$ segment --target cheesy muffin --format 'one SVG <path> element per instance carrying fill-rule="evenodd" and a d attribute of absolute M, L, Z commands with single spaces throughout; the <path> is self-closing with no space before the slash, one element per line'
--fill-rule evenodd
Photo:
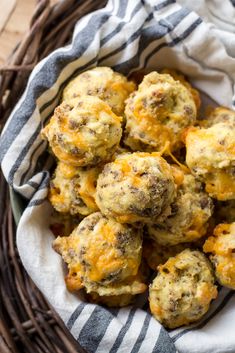
<path fill-rule="evenodd" d="M 81 222 L 68 237 L 57 237 L 53 244 L 54 249 L 62 255 L 63 260 L 67 263 L 69 272 L 66 278 L 66 282 L 67 288 L 71 291 L 75 291 L 84 287 L 88 293 L 95 292 L 99 295 L 111 295 L 134 294 L 141 292 L 146 289 L 145 285 L 141 283 L 138 273 L 141 260 L 142 248 L 142 231 L 135 229 L 131 226 L 118 223 L 105 217 L 101 213 L 97 212 L 86 217 Z"/>
<path fill-rule="evenodd" d="M 99 175 L 97 183 L 96 202 L 102 213 L 108 217 L 113 218 L 122 223 L 132 223 L 142 221 L 147 222 L 151 222 L 168 212 L 169 206 L 173 200 L 175 195 L 175 186 L 171 168 L 169 164 L 157 153 L 145 153 L 141 153 L 123 154 L 117 157 L 113 163 L 106 164 L 101 174 Z"/>
<path fill-rule="evenodd" d="M 124 109 L 124 103 L 128 96 L 136 89 L 136 84 L 132 81 L 128 81 L 126 77 L 120 73 L 114 72 L 111 68 L 107 67 L 97 67 L 90 70 L 84 72 L 80 74 L 73 79 L 69 83 L 65 88 L 63 92 L 62 101 L 68 101 L 78 96 L 87 95 L 94 96 L 98 97 L 109 105 L 113 112 L 117 115 L 123 115 Z"/>
<path fill-rule="evenodd" d="M 186 242 L 191 242 L 196 241 L 207 233 L 208 221 L 212 214 L 213 210 L 213 203 L 210 197 L 203 191 L 202 184 L 198 181 L 197 181 L 193 175 L 185 173 L 183 182 L 178 188 L 176 197 L 171 206 L 171 212 L 165 220 L 148 226 L 148 230 L 149 236 L 160 244 L 165 245 L 174 245 Z"/>
<path fill-rule="evenodd" d="M 195 103 L 197 110 L 199 110 L 201 105 L 201 101 L 200 94 L 198 90 L 192 87 L 192 86 L 187 79 L 182 73 L 177 70 L 171 69 L 164 69 L 160 72 L 163 74 L 168 74 L 174 78 L 174 80 L 178 81 L 186 87 L 191 93 Z"/>
<path fill-rule="evenodd" d="M 121 123 L 122 118 L 114 114 L 108 104 L 96 97 L 88 96 L 82 96 L 61 104 L 55 109 L 54 114 L 48 123 L 42 131 L 42 137 L 48 140 L 50 146 L 53 152 L 58 159 L 63 162 L 71 165 L 84 167 L 87 166 L 92 166 L 110 159 L 115 151 L 120 141 L 122 133 Z"/>
<path fill-rule="evenodd" d="M 182 146 L 181 135 L 184 129 L 189 126 L 194 125 L 196 119 L 197 109 L 191 92 L 181 83 L 175 80 L 168 74 L 160 74 L 156 72 L 152 72 L 145 76 L 137 91 L 130 95 L 126 102 L 125 115 L 127 120 L 125 133 L 126 137 L 124 141 L 126 145 L 135 151 L 158 151 L 167 153 L 167 151 L 174 151 Z"/>
<path fill-rule="evenodd" d="M 185 136 L 186 146 L 186 162 L 191 171 L 195 176 L 200 178 L 206 185 L 206 190 L 210 196 L 223 201 L 235 198 L 235 127 L 231 124 L 225 122 L 216 124 L 208 128 L 197 128 L 195 127 L 188 130 Z"/>
<path fill-rule="evenodd" d="M 217 107 L 214 109 L 210 109 L 210 110 L 207 115 L 207 118 L 201 122 L 201 125 L 204 127 L 210 127 L 213 125 L 220 123 L 227 123 L 235 125 L 235 111 L 232 110 L 228 108 L 220 106 L 221 107 Z"/>
<path fill-rule="evenodd" d="M 158 274 L 150 286 L 149 298 L 151 314 L 166 327 L 171 328 L 175 328 L 180 326 L 189 324 L 198 320 L 207 312 L 211 301 L 217 297 L 217 289 L 214 283 L 214 278 L 211 266 L 209 262 L 202 252 L 186 249 L 175 257 L 171 257 L 166 263 L 158 267 Z"/>
<path fill-rule="evenodd" d="M 219 224 L 214 230 L 214 235 L 208 238 L 205 243 L 203 247 L 203 251 L 211 254 L 210 258 L 215 268 L 215 274 L 217 279 L 220 283 L 222 285 L 230 288 L 235 289 L 235 222 L 228 224 Z"/>
<path fill-rule="evenodd" d="M 58 212 L 69 213 L 73 215 L 80 214 L 85 216 L 98 210 L 95 200 L 96 185 L 98 176 L 102 169 L 102 166 L 90 168 L 80 168 L 69 165 L 62 162 L 59 162 L 50 183 L 49 198 L 50 201 L 53 206 Z"/>

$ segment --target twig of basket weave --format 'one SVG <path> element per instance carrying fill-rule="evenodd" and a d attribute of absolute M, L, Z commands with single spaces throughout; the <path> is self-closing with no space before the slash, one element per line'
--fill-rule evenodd
<path fill-rule="evenodd" d="M 15 243 L 15 226 L 11 211 L 8 187 L 0 171 L 0 219 L 0 336 L 0 353 L 76 353 L 86 353 L 72 337 L 59 317 L 49 305 L 25 272 L 19 258 Z M 36 7 L 30 23 L 30 28 L 21 42 L 15 48 L 5 64 L 0 69 L 0 132 L 26 86 L 28 77 L 35 64 L 55 49 L 68 43 L 71 39 L 73 27 L 79 18 L 88 13 L 104 6 L 107 0 L 86 0 L 82 1 L 74 0 L 61 0 L 51 7 L 50 0 L 39 0 Z"/>

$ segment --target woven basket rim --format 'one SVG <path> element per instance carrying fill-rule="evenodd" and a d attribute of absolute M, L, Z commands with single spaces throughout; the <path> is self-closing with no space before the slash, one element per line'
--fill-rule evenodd
<path fill-rule="evenodd" d="M 1 263 L 0 270 L 1 307 L 0 324 L 0 351 L 5 353 L 38 353 L 42 352 L 59 353 L 73 353 L 78 352 L 85 353 L 84 349 L 74 339 L 61 320 L 29 277 L 23 267 L 18 254 L 15 241 L 16 229 L 26 203 L 20 196 L 8 186 L 0 170 L 0 203 L 4 212 L 0 213 L 1 230 L 0 245 L 0 259 Z M 82 16 L 105 6 L 107 0 L 100 0 L 96 1 L 90 0 L 79 1 L 75 0 L 60 0 L 52 5 L 49 0 L 38 0 L 35 10 L 30 22 L 30 27 L 22 40 L 16 47 L 0 70 L 0 131 L 2 129 L 22 93 L 26 86 L 29 75 L 36 64 L 54 50 L 71 42 L 74 25 Z"/>

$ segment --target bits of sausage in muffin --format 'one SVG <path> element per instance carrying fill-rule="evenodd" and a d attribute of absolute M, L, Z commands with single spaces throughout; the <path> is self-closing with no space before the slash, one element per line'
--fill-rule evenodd
<path fill-rule="evenodd" d="M 142 221 L 147 222 L 152 222 L 159 217 L 168 212 L 169 206 L 172 202 L 175 196 L 175 184 L 170 165 L 157 153 L 143 153 L 123 154 L 117 157 L 112 163 L 106 164 L 101 174 L 99 175 L 97 183 L 96 202 L 102 213 L 108 217 L 113 218 L 122 223 L 133 223 Z"/>
<path fill-rule="evenodd" d="M 178 149 L 182 146 L 181 135 L 185 128 L 194 124 L 196 120 L 197 110 L 192 94 L 183 84 L 175 80 L 169 74 L 160 74 L 156 72 L 152 72 L 145 76 L 137 91 L 133 92 L 126 102 L 125 115 L 127 120 L 125 134 L 125 144 L 135 151 L 173 151 Z"/>
<path fill-rule="evenodd" d="M 168 245 L 173 246 L 181 243 L 197 241 L 201 237 L 206 234 L 208 223 L 213 211 L 213 202 L 206 192 L 204 192 L 202 183 L 196 179 L 193 175 L 185 173 L 182 184 L 178 186 L 176 198 L 171 204 L 171 212 L 163 221 L 154 224 L 148 225 L 148 232 L 150 237 L 160 244 L 166 246 Z"/>
<path fill-rule="evenodd" d="M 150 286 L 149 296 L 150 308 L 151 312 L 157 320 L 161 322 L 166 327 L 171 328 L 175 328 L 180 326 L 189 324 L 198 320 L 208 311 L 211 301 L 217 297 L 217 289 L 214 283 L 214 278 L 212 268 L 209 262 L 202 252 L 186 249 L 174 257 L 169 258 L 165 264 L 159 266 L 157 275 Z"/>
<path fill-rule="evenodd" d="M 63 91 L 62 101 L 68 101 L 78 96 L 86 95 L 95 96 L 99 98 L 108 104 L 112 110 L 116 115 L 123 115 L 125 106 L 125 101 L 129 95 L 131 93 L 136 89 L 136 85 L 133 81 L 129 81 L 125 76 L 119 73 L 115 72 L 109 67 L 98 67 L 88 70 L 80 74 L 70 81 Z"/>
<path fill-rule="evenodd" d="M 122 131 L 121 124 L 122 118 L 113 113 L 108 105 L 97 97 L 89 96 L 81 96 L 67 102 L 61 103 L 55 110 L 54 114 L 48 123 L 42 131 L 42 136 L 47 139 L 52 150 L 56 157 L 61 161 L 67 164 L 83 167 L 88 166 L 93 166 L 106 161 L 110 160 L 120 142 Z"/>

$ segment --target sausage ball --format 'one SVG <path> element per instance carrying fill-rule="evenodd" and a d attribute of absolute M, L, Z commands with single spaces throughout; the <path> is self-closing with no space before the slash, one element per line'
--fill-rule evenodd
<path fill-rule="evenodd" d="M 201 125 L 204 127 L 210 127 L 213 125 L 220 123 L 227 123 L 235 125 L 235 111 L 225 107 L 217 107 L 214 109 L 210 110 L 206 119 L 207 120 L 203 120 L 200 125 Z"/>
<path fill-rule="evenodd" d="M 206 190 L 210 196 L 219 200 L 223 200 L 235 199 L 235 126 L 228 123 L 218 123 L 206 129 L 204 128 L 192 128 L 188 130 L 185 137 L 186 145 L 186 162 L 192 173 L 206 183 Z"/>
<path fill-rule="evenodd" d="M 114 153 L 120 141 L 122 133 L 121 122 L 122 118 L 114 114 L 111 110 L 108 104 L 96 97 L 88 96 L 82 96 L 61 104 L 56 109 L 48 125 L 42 131 L 42 137 L 48 140 L 51 148 L 56 157 L 62 162 L 76 166 L 92 166 L 110 159 Z"/>
<path fill-rule="evenodd" d="M 69 237 L 58 237 L 54 242 L 53 246 L 56 251 L 61 254 L 63 259 L 67 263 L 69 272 L 66 278 L 67 288 L 72 291 L 78 290 L 84 287 L 88 293 L 95 292 L 100 295 L 109 295 L 136 294 L 136 292 L 145 290 L 146 286 L 140 283 L 138 276 L 138 270 L 140 265 L 142 252 L 142 231 L 135 229 L 131 226 L 118 223 L 105 217 L 101 213 L 97 212 L 90 215 L 83 219 L 77 228 L 76 227 Z"/>
<path fill-rule="evenodd" d="M 214 283 L 214 278 L 211 266 L 206 257 L 200 252 L 187 249 L 176 256 L 171 258 L 164 264 L 159 266 L 157 275 L 150 287 L 149 302 L 150 300 L 150 309 L 155 318 L 159 321 L 166 327 L 171 328 L 175 328 L 180 326 L 189 324 L 198 320 L 208 311 L 211 300 L 217 298 L 217 289 Z"/>
<path fill-rule="evenodd" d="M 229 224 L 219 224 L 214 230 L 214 236 L 209 237 L 204 244 L 203 251 L 211 254 L 210 258 L 215 268 L 215 274 L 217 279 L 220 283 L 222 285 L 230 288 L 235 289 L 235 222 Z"/>
<path fill-rule="evenodd" d="M 59 212 L 68 213 L 74 215 L 79 214 L 84 215 L 88 215 L 98 210 L 95 200 L 96 185 L 98 176 L 102 169 L 102 167 L 95 167 L 86 169 L 84 168 L 80 168 L 69 165 L 62 162 L 59 162 L 55 171 L 54 176 L 51 181 L 50 186 L 49 195 L 49 199 L 54 208 Z"/>
<path fill-rule="evenodd" d="M 148 226 L 148 230 L 149 236 L 160 244 L 165 245 L 174 245 L 182 243 L 195 241 L 205 235 L 208 227 L 208 221 L 212 214 L 213 210 L 213 203 L 210 197 L 203 191 L 201 183 L 195 179 L 193 175 L 189 174 L 185 174 L 182 184 L 178 188 L 176 197 L 171 206 L 171 213 L 164 221 Z"/>
<path fill-rule="evenodd" d="M 197 111 L 193 97 L 190 91 L 182 84 L 178 81 L 174 80 L 169 74 L 160 74 L 156 72 L 152 72 L 145 76 L 137 91 L 131 94 L 126 102 L 125 115 L 127 120 L 125 134 L 126 135 L 125 142 L 132 150 L 156 151 L 164 152 L 176 150 L 182 146 L 181 135 L 185 128 L 195 123 Z"/>
<path fill-rule="evenodd" d="M 186 87 L 191 93 L 194 101 L 197 108 L 197 110 L 199 110 L 201 105 L 201 100 L 200 95 L 198 90 L 192 87 L 192 86 L 184 75 L 180 72 L 176 70 L 172 69 L 164 69 L 160 72 L 163 74 L 168 74 L 174 78 L 174 80 L 178 81 Z"/>
<path fill-rule="evenodd" d="M 135 83 L 127 80 L 125 76 L 119 73 L 115 72 L 109 67 L 97 67 L 90 70 L 84 72 L 80 74 L 68 83 L 63 92 L 62 101 L 68 101 L 78 96 L 87 95 L 94 96 L 98 97 L 109 105 L 113 112 L 117 115 L 123 115 L 125 106 L 124 103 L 127 98 L 136 88 Z"/>
<path fill-rule="evenodd" d="M 164 214 L 168 212 L 169 206 L 173 200 L 175 195 L 175 186 L 170 165 L 157 153 L 145 153 L 141 153 L 123 154 L 118 156 L 114 162 L 106 164 L 98 179 L 97 184 L 96 202 L 102 213 L 108 217 L 113 218 L 122 223 L 132 223 L 141 221 L 148 222 L 153 221 Z"/>

